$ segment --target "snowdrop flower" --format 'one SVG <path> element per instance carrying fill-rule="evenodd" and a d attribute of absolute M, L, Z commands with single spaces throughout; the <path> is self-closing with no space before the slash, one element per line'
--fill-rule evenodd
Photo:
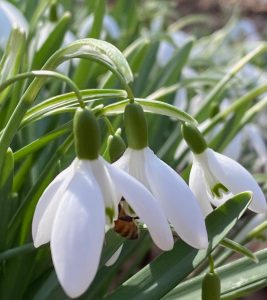
<path fill-rule="evenodd" d="M 167 221 L 160 207 L 149 191 L 140 183 L 128 174 L 108 163 L 99 155 L 100 141 L 100 130 L 94 115 L 88 109 L 78 109 L 74 118 L 74 129 L 75 143 L 77 156 L 68 168 L 61 172 L 50 184 L 46 189 L 38 202 L 34 215 L 32 227 L 32 232 L 35 248 L 50 241 L 52 257 L 56 273 L 60 283 L 68 296 L 74 298 L 85 292 L 94 278 L 98 268 L 104 240 L 106 224 L 110 225 L 116 217 L 118 204 L 122 196 L 127 200 L 129 204 L 146 224 L 153 240 L 158 247 L 164 250 L 170 250 L 173 246 L 173 237 Z"/>
<path fill-rule="evenodd" d="M 127 105 L 124 114 L 125 128 L 128 141 L 128 148 L 123 155 L 114 165 L 124 170 L 136 178 L 148 188 L 157 200 L 164 212 L 168 220 L 174 228 L 178 235 L 187 243 L 196 248 L 203 248 L 207 247 L 208 240 L 204 220 L 199 206 L 193 194 L 182 178 L 171 168 L 165 163 L 159 159 L 147 145 L 147 126 L 142 107 L 138 104 L 132 103 Z"/>
<path fill-rule="evenodd" d="M 184 138 L 193 152 L 193 163 L 188 184 L 199 201 L 204 216 L 208 215 L 212 210 L 212 205 L 219 206 L 229 199 L 232 196 L 244 191 L 251 191 L 253 194 L 253 199 L 249 207 L 253 211 L 259 213 L 265 212 L 267 208 L 265 197 L 262 191 L 253 176 L 241 165 L 227 156 L 220 154 L 207 147 L 206 142 L 197 128 L 187 123 L 182 126 L 182 131 Z"/>
<path fill-rule="evenodd" d="M 225 155 L 236 161 L 240 160 L 242 152 L 243 145 L 247 142 L 249 146 L 255 153 L 257 157 L 253 166 L 253 170 L 259 170 L 261 167 L 263 170 L 267 170 L 267 148 L 265 144 L 264 138 L 259 125 L 251 124 L 246 124 L 236 135 L 225 148 L 221 153 Z M 175 152 L 174 157 L 177 161 L 183 154 L 183 159 L 179 163 L 179 168 L 181 168 L 186 164 L 190 163 L 191 160 L 190 153 L 186 153 L 188 148 L 186 143 L 183 139 L 179 144 Z M 210 141 L 223 129 L 223 123 L 219 123 L 205 136 L 208 143 Z M 213 114 L 211 114 L 210 118 L 208 118 L 201 123 L 197 125 L 198 130 L 202 133 L 209 127 L 212 121 Z M 192 107 L 199 107 L 199 106 L 203 100 L 203 95 L 196 95 L 191 99 Z M 225 98 L 221 104 L 221 110 L 226 109 L 230 104 L 230 100 Z M 189 112 L 193 115 L 198 112 L 192 110 L 190 105 L 189 107 Z M 216 114 L 219 107 L 215 105 L 213 112 Z M 182 89 L 178 90 L 182 92 Z M 176 105 L 178 108 L 182 108 Z"/>

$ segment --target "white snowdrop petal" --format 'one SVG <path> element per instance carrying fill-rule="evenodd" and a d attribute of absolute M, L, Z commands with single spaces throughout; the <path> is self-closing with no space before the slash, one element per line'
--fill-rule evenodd
<path fill-rule="evenodd" d="M 179 236 L 187 243 L 196 248 L 206 248 L 208 244 L 207 234 L 203 215 L 202 215 L 201 210 L 193 194 L 182 178 L 170 167 L 154 155 L 154 154 L 151 150 L 146 159 L 147 175 L 152 193 L 160 203 L 168 219 L 174 227 Z"/>
<path fill-rule="evenodd" d="M 105 266 L 109 267 L 113 265 L 117 260 L 119 257 L 123 247 L 123 243 L 114 253 L 105 264 Z"/>
<path fill-rule="evenodd" d="M 147 177 L 144 166 L 145 160 L 145 156 L 147 149 L 150 149 L 147 147 L 141 150 L 137 150 L 131 149 L 131 155 L 129 161 L 129 173 L 139 181 L 145 186 L 148 188 L 149 187 L 149 183 L 148 182 Z"/>
<path fill-rule="evenodd" d="M 48 186 L 45 190 L 38 202 L 34 213 L 32 225 L 32 234 L 35 248 L 50 241 L 51 233 L 54 220 L 57 210 L 63 194 L 72 176 L 73 172 L 73 166 L 71 165 L 66 169 L 56 176 L 52 182 Z"/>
<path fill-rule="evenodd" d="M 84 293 L 94 278 L 97 271 L 104 239 L 105 229 L 105 222 L 104 203 L 101 192 L 96 181 L 93 177 L 85 176 L 80 172 L 76 172 L 67 189 L 65 192 L 55 219 L 51 239 L 51 249 L 53 262 L 58 279 L 67 295 L 73 298 L 77 297 Z"/>
<path fill-rule="evenodd" d="M 90 176 L 94 177 L 97 183 L 101 188 L 102 195 L 106 208 L 111 208 L 114 212 L 114 219 L 116 219 L 118 214 L 118 204 L 121 198 L 121 195 L 119 195 L 113 185 L 112 181 L 108 172 L 105 167 L 104 159 L 100 156 L 98 159 L 91 161 L 86 160 L 82 160 L 82 163 L 80 167 L 82 172 L 86 177 L 90 171 Z M 106 215 L 106 224 L 110 227 L 114 226 L 110 219 L 110 216 Z"/>
<path fill-rule="evenodd" d="M 111 165 L 113 165 L 127 172 L 129 171 L 129 161 L 131 154 L 131 149 L 127 148 L 126 150 L 120 158 Z"/>
<path fill-rule="evenodd" d="M 97 159 L 89 162 L 88 161 L 88 165 L 90 163 L 92 170 L 92 172 L 96 180 L 101 188 L 102 195 L 105 203 L 105 206 L 113 209 L 114 208 L 115 194 L 113 193 L 112 184 L 109 174 L 106 170 L 104 166 L 103 160 L 100 158 Z"/>
<path fill-rule="evenodd" d="M 267 211 L 267 206 L 265 197 L 261 189 L 251 174 L 242 166 L 240 164 L 224 155 L 218 153 L 210 149 L 206 149 L 207 153 L 209 168 L 220 182 L 231 192 L 235 194 L 245 191 L 249 191 L 253 192 L 253 199 L 249 207 L 253 212 L 261 213 Z"/>
<path fill-rule="evenodd" d="M 200 165 L 195 161 L 193 161 L 192 167 L 190 173 L 189 182 L 189 186 L 198 201 L 199 204 L 203 215 L 205 217 L 210 213 L 213 211 L 212 207 L 210 203 L 211 199 L 207 191 L 207 187 Z"/>
<path fill-rule="evenodd" d="M 156 245 L 163 250 L 168 250 L 172 249 L 173 245 L 173 239 L 171 231 L 168 223 L 166 218 L 159 205 L 152 195 L 141 183 L 131 176 L 117 168 L 112 165 L 107 165 L 109 171 L 111 175 L 112 179 L 114 183 L 121 192 L 125 199 L 144 223 L 146 224 L 152 238 Z"/>

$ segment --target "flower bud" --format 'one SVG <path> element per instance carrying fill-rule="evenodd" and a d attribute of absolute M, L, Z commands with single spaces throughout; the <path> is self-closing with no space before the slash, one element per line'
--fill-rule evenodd
<path fill-rule="evenodd" d="M 98 158 L 101 143 L 100 130 L 95 116 L 89 109 L 85 108 L 78 108 L 75 113 L 74 118 L 74 123 L 73 127 L 74 133 L 75 146 L 77 157 L 80 159 L 84 159 L 93 160 Z"/>
<path fill-rule="evenodd" d="M 181 129 L 183 137 L 191 150 L 196 154 L 200 154 L 204 152 L 208 147 L 206 142 L 199 130 L 193 125 L 189 123 L 185 122 L 182 126 Z"/>
<path fill-rule="evenodd" d="M 124 121 L 126 134 L 129 148 L 135 149 L 136 150 L 140 150 L 148 146 L 148 136 L 147 123 L 145 117 L 144 112 L 140 104 L 134 103 L 130 103 L 126 105 L 124 113 Z"/>
<path fill-rule="evenodd" d="M 210 272 L 205 275 L 202 282 L 202 300 L 220 300 L 220 294 L 221 288 L 220 283 L 220 279 L 217 273 L 213 272 Z"/>
<path fill-rule="evenodd" d="M 107 145 L 108 149 L 109 156 L 110 158 L 110 162 L 113 162 L 119 159 L 125 151 L 126 150 L 126 146 L 120 134 L 121 134 L 121 129 L 119 128 L 114 135 L 110 135 L 108 139 Z"/>

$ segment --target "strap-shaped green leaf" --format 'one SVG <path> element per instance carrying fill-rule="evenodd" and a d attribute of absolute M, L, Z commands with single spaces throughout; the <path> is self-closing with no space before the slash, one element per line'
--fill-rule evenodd
<path fill-rule="evenodd" d="M 8 150 L 5 155 L 4 165 L 1 173 L 0 184 L 0 240 L 0 250 L 1 250 L 5 249 L 6 235 L 7 233 L 8 223 L 12 213 L 12 201 L 10 201 L 12 191 L 14 163 L 13 154 L 11 149 L 8 149 Z"/>
<path fill-rule="evenodd" d="M 221 299 L 223 300 L 238 299 L 243 296 L 247 295 L 266 286 L 267 282 L 267 250 L 265 249 L 255 253 L 260 263 L 256 264 L 249 258 L 242 258 L 216 269 L 216 271 L 219 275 L 221 280 Z M 165 300 L 192 300 L 190 299 L 201 300 L 201 292 L 200 288 L 202 279 L 204 275 L 204 273 L 194 278 L 186 281 L 174 289 L 163 298 Z"/>
<path fill-rule="evenodd" d="M 96 1 L 95 2 L 95 7 L 93 17 L 93 22 L 92 26 L 89 30 L 89 32 L 87 32 L 86 37 L 97 39 L 100 38 L 101 33 L 102 29 L 105 12 L 106 2 L 105 0 L 98 0 Z M 73 78 L 76 83 L 82 88 L 86 88 L 90 79 L 92 75 L 93 74 L 88 72 L 88 68 L 89 69 L 93 70 L 90 68 L 90 61 L 80 61 L 75 71 Z"/>
<path fill-rule="evenodd" d="M 209 244 L 208 249 L 200 250 L 191 247 L 182 241 L 180 240 L 176 242 L 173 250 L 164 253 L 155 260 L 132 277 L 110 295 L 104 299 L 122 299 L 126 298 L 131 299 L 145 300 L 160 299 L 194 270 L 211 252 L 229 232 L 236 223 L 238 219 L 244 212 L 251 200 L 251 193 L 245 192 L 237 195 L 215 210 L 206 218 L 206 223 L 209 239 Z M 192 219 L 192 227 L 194 221 Z"/>
<path fill-rule="evenodd" d="M 20 30 L 19 28 L 15 28 L 11 33 L 10 37 L 7 44 L 5 51 L 0 63 L 0 84 L 7 80 L 18 73 L 22 62 L 22 57 L 24 53 L 25 47 L 25 39 L 26 41 L 25 33 Z M 5 100 L 10 88 L 9 88 L 4 91 L 5 92 L 0 93 L 0 103 Z"/>
<path fill-rule="evenodd" d="M 65 35 L 69 27 L 71 19 L 71 14 L 67 11 L 56 24 L 52 31 L 50 33 L 45 41 L 38 51 L 35 53 L 34 60 L 32 66 L 33 69 L 37 69 L 41 68 L 46 61 L 61 45 Z"/>

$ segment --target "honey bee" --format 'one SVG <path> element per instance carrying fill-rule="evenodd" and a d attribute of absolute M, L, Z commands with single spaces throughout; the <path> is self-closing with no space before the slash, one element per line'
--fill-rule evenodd
<path fill-rule="evenodd" d="M 135 220 L 137 219 L 137 218 L 127 215 L 124 209 L 120 203 L 119 206 L 119 212 L 118 219 L 113 222 L 115 223 L 114 228 L 115 232 L 119 234 L 123 237 L 127 239 L 132 240 L 137 239 L 139 236 L 139 229 L 137 224 Z"/>

